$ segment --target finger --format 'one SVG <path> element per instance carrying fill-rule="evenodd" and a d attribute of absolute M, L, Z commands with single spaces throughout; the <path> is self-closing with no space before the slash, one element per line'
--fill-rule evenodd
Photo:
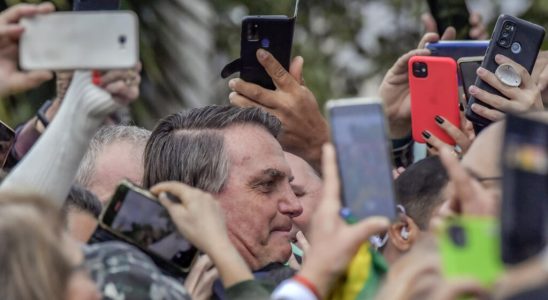
<path fill-rule="evenodd" d="M 512 107 L 515 103 L 501 96 L 494 94 L 488 92 L 477 87 L 473 85 L 469 89 L 469 93 L 474 97 L 479 100 L 493 107 L 494 108 L 504 112 L 508 112 L 512 111 Z"/>
<path fill-rule="evenodd" d="M 204 267 L 205 270 L 209 270 L 213 268 L 214 267 L 214 263 L 213 262 L 207 254 L 201 256 L 204 257 L 205 262 Z"/>
<path fill-rule="evenodd" d="M 522 86 L 525 88 L 529 88 L 533 87 L 534 83 L 528 71 L 523 66 L 519 64 L 504 55 L 498 54 L 495 56 L 495 60 L 499 65 L 502 64 L 510 64 L 514 69 L 521 77 L 522 81 Z"/>
<path fill-rule="evenodd" d="M 351 227 L 354 232 L 353 234 L 357 239 L 357 241 L 361 242 L 365 241 L 374 235 L 383 233 L 387 231 L 390 225 L 390 221 L 385 217 L 380 217 L 374 216 L 376 217 L 370 217 L 363 220 L 356 224 Z"/>
<path fill-rule="evenodd" d="M 482 67 L 479 67 L 476 71 L 478 77 L 491 86 L 497 90 L 505 96 L 510 99 L 515 99 L 517 94 L 522 93 L 518 87 L 510 87 L 505 85 L 497 78 L 495 74 L 489 71 Z"/>
<path fill-rule="evenodd" d="M 504 119 L 505 115 L 505 114 L 499 111 L 485 107 L 485 106 L 474 103 L 471 107 L 471 110 L 478 115 L 482 117 L 491 121 L 498 121 Z"/>
<path fill-rule="evenodd" d="M 273 114 L 276 112 L 275 111 L 263 106 L 260 104 L 254 101 L 235 92 L 233 92 L 229 94 L 229 100 L 231 104 L 231 105 L 244 108 L 255 107 L 256 107 L 260 108 L 269 113 Z"/>
<path fill-rule="evenodd" d="M 38 86 L 46 81 L 53 79 L 53 73 L 48 71 L 32 71 L 30 72 L 18 72 L 11 75 L 7 81 L 11 93 L 15 93 L 29 90 Z"/>
<path fill-rule="evenodd" d="M 0 23 L 6 24 L 9 23 L 18 23 L 20 19 L 42 13 L 47 13 L 55 10 L 54 6 L 50 3 L 44 3 L 40 5 L 24 4 L 19 4 L 11 7 L 6 10 L 0 14 Z"/>
<path fill-rule="evenodd" d="M 482 21 L 482 17 L 481 14 L 477 13 L 478 12 L 474 12 L 470 14 L 469 20 L 469 24 L 473 27 L 480 25 Z"/>
<path fill-rule="evenodd" d="M 438 33 L 437 26 L 437 24 L 435 20 L 431 14 L 429 13 L 423 13 L 421 16 L 421 20 L 425 28 L 426 33 L 427 32 Z"/>
<path fill-rule="evenodd" d="M 331 211 L 328 212 L 339 214 L 340 205 L 340 186 L 337 167 L 335 150 L 332 144 L 326 143 L 322 148 L 322 169 L 324 177 L 324 184 L 323 199 L 321 202 L 320 207 Z"/>
<path fill-rule="evenodd" d="M 457 199 L 462 202 L 473 201 L 475 195 L 473 189 L 469 188 L 472 186 L 472 180 L 471 178 L 459 162 L 457 158 L 453 155 L 450 149 L 444 148 L 440 150 L 440 158 L 449 176 L 450 180 L 455 183 L 455 187 Z"/>
<path fill-rule="evenodd" d="M 444 148 L 452 149 L 452 146 L 449 145 L 442 141 L 437 137 L 429 131 L 425 130 L 422 134 L 423 137 L 431 147 L 438 151 Z"/>
<path fill-rule="evenodd" d="M 130 89 L 125 82 L 119 80 L 119 81 L 114 82 L 109 84 L 104 87 L 104 89 L 112 95 L 125 95 L 127 94 L 129 89 Z"/>
<path fill-rule="evenodd" d="M 160 183 L 152 187 L 150 190 L 152 193 L 159 196 L 162 193 L 168 192 L 179 198 L 179 199 L 183 205 L 187 204 L 189 196 L 192 196 L 192 194 L 199 190 L 189 186 L 180 182 L 172 181 Z M 169 204 L 173 202 L 168 200 Z"/>
<path fill-rule="evenodd" d="M 541 92 L 548 88 L 548 67 L 546 67 L 538 77 L 537 84 L 538 87 Z"/>
<path fill-rule="evenodd" d="M 484 299 L 488 298 L 488 293 L 483 287 L 480 283 L 475 280 L 460 279 L 458 280 L 454 280 L 445 284 L 441 285 L 434 293 L 431 298 L 434 299 L 442 299 L 446 300 L 459 299 L 462 297 L 466 296 L 466 298 L 471 297 L 477 298 Z"/>
<path fill-rule="evenodd" d="M 433 43 L 439 41 L 440 37 L 439 34 L 431 32 L 424 34 L 418 45 L 417 49 L 424 49 L 428 43 Z"/>
<path fill-rule="evenodd" d="M 206 271 L 205 264 L 205 260 L 207 260 L 203 257 L 206 255 L 201 255 L 196 261 L 192 267 L 184 283 L 185 288 L 191 293 L 195 291 L 199 281 L 202 276 L 202 274 Z"/>
<path fill-rule="evenodd" d="M 6 37 L 12 40 L 16 40 L 19 39 L 25 28 L 19 25 L 12 24 L 8 24 L 6 25 L 1 25 L 0 28 L 0 37 Z"/>
<path fill-rule="evenodd" d="M 263 49 L 259 49 L 257 52 L 257 57 L 260 63 L 265 69 L 269 76 L 271 77 L 274 84 L 277 88 L 284 90 L 296 88 L 300 85 L 296 79 L 290 74 L 269 52 Z"/>
<path fill-rule="evenodd" d="M 398 167 L 397 171 L 400 175 L 401 174 L 407 170 L 403 167 Z"/>
<path fill-rule="evenodd" d="M 407 74 L 408 70 L 408 63 L 411 58 L 415 56 L 427 56 L 431 54 L 430 50 L 426 49 L 414 49 L 405 54 L 399 58 L 391 69 L 390 72 L 397 75 L 397 74 L 401 74 L 405 75 L 402 80 L 408 80 Z"/>
<path fill-rule="evenodd" d="M 289 73 L 293 76 L 294 79 L 298 81 L 300 85 L 304 85 L 303 73 L 303 69 L 304 61 L 303 57 L 299 56 L 298 56 L 293 59 L 293 60 L 290 65 Z"/>
<path fill-rule="evenodd" d="M 455 40 L 456 36 L 456 31 L 454 27 L 450 26 L 449 27 L 448 26 L 441 37 L 441 40 Z"/>
<path fill-rule="evenodd" d="M 232 91 L 236 92 L 249 99 L 263 106 L 270 108 L 276 107 L 278 103 L 275 99 L 274 92 L 252 83 L 245 82 L 243 79 L 236 78 L 229 81 L 229 86 Z"/>
<path fill-rule="evenodd" d="M 437 116 L 436 118 L 436 122 L 440 128 L 450 136 L 456 143 L 458 145 L 464 150 L 465 150 L 469 147 L 470 142 L 466 135 L 458 127 L 454 125 L 442 116 Z"/>

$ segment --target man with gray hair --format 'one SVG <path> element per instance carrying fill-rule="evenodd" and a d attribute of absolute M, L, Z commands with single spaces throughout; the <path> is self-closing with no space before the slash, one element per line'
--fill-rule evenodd
<path fill-rule="evenodd" d="M 290 185 L 293 178 L 282 148 L 276 138 L 281 129 L 281 123 L 277 118 L 257 108 L 240 108 L 229 106 L 209 106 L 189 110 L 169 116 L 160 121 L 150 137 L 145 150 L 145 174 L 143 182 L 145 188 L 164 181 L 178 181 L 199 188 L 212 194 L 218 201 L 224 213 L 230 239 L 252 270 L 256 271 L 272 264 L 279 264 L 287 262 L 291 254 L 291 250 L 289 233 L 292 227 L 292 218 L 299 216 L 302 212 L 302 208 Z"/>
<path fill-rule="evenodd" d="M 104 126 L 95 134 L 91 141 L 88 149 L 79 167 L 76 178 L 76 182 L 95 194 L 103 204 L 107 202 L 113 194 L 120 181 L 127 179 L 140 186 L 143 175 L 143 154 L 146 143 L 150 135 L 150 131 L 135 126 L 131 126 L 113 125 L 115 126 Z"/>

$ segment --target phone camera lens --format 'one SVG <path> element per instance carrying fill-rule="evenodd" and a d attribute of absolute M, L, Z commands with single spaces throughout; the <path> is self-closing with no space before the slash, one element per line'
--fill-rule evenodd
<path fill-rule="evenodd" d="M 414 76 L 420 78 L 424 78 L 428 76 L 428 69 L 426 63 L 422 62 L 415 62 L 414 64 L 413 62 L 412 71 Z"/>
<path fill-rule="evenodd" d="M 514 25 L 512 24 L 506 24 L 504 28 L 505 30 L 509 31 L 513 31 L 514 29 Z"/>
<path fill-rule="evenodd" d="M 263 38 L 261 41 L 261 47 L 266 49 L 267 48 L 271 47 L 270 46 L 270 40 L 267 38 Z"/>
<path fill-rule="evenodd" d="M 448 233 L 453 243 L 457 246 L 462 247 L 466 246 L 467 243 L 466 238 L 466 233 L 463 227 L 462 227 L 458 225 L 453 225 L 448 228 Z"/>
<path fill-rule="evenodd" d="M 508 44 L 508 40 L 505 38 L 501 38 L 499 41 L 499 43 L 501 46 L 506 47 Z"/>
<path fill-rule="evenodd" d="M 504 31 L 502 34 L 502 37 L 506 38 L 509 37 L 510 33 L 508 31 Z"/>
<path fill-rule="evenodd" d="M 125 45 L 125 44 L 127 40 L 126 36 L 124 35 L 120 35 L 122 36 L 119 36 L 118 40 L 121 45 Z"/>

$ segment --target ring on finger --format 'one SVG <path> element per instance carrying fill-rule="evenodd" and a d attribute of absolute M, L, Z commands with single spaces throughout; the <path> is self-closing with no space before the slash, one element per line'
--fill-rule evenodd
<path fill-rule="evenodd" d="M 502 64 L 495 70 L 495 75 L 500 82 L 509 87 L 518 87 L 522 84 L 522 79 L 519 73 L 514 69 L 512 65 L 508 64 Z"/>

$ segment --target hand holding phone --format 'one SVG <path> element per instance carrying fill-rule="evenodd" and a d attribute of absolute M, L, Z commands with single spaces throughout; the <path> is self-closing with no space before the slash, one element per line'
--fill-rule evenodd
<path fill-rule="evenodd" d="M 344 99 L 340 100 L 330 101 L 325 105 L 328 111 L 332 138 L 337 154 L 337 159 L 341 183 L 343 206 L 347 208 L 349 222 L 358 221 L 373 216 L 384 216 L 393 220 L 396 216 L 395 195 L 393 187 L 392 170 L 390 148 L 382 106 L 379 99 L 354 99 Z"/>
<path fill-rule="evenodd" d="M 149 192 L 145 191 L 126 181 L 121 183 L 100 217 L 100 226 L 117 237 L 136 246 L 149 255 L 156 263 L 160 262 L 161 266 L 176 274 L 187 274 L 198 254 L 197 249 L 184 237 L 179 232 L 166 209 Z"/>
<path fill-rule="evenodd" d="M 487 51 L 480 70 L 486 71 L 479 75 L 475 83 L 476 89 L 469 90 L 471 94 L 466 111 L 466 116 L 479 130 L 504 115 L 500 111 L 513 111 L 507 107 L 513 105 L 511 101 L 505 100 L 519 98 L 513 89 L 504 85 L 493 75 L 500 64 L 506 63 L 513 64 L 513 68 L 522 78 L 521 88 L 527 89 L 527 83 L 534 66 L 541 45 L 546 31 L 540 26 L 512 16 L 501 15 L 498 19 Z"/>

